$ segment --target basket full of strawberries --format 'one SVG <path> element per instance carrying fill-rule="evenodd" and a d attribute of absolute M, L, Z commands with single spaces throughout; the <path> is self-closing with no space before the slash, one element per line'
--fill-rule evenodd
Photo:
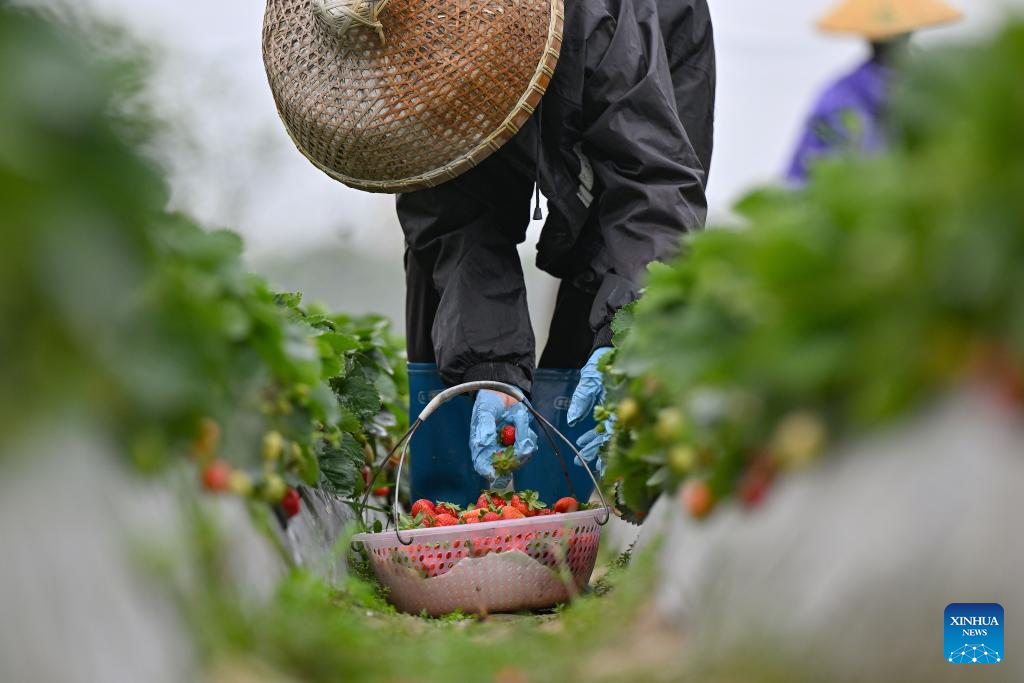
<path fill-rule="evenodd" d="M 588 584 L 596 559 L 602 525 L 607 522 L 610 513 L 604 502 L 592 506 L 567 496 L 549 506 L 534 491 L 483 491 L 476 501 L 467 501 L 465 507 L 451 502 L 417 500 L 406 515 L 400 513 L 395 503 L 393 531 L 358 534 L 353 541 L 362 544 L 378 579 L 387 587 L 390 601 L 403 612 L 442 615 L 458 610 L 469 613 L 492 613 L 544 608 L 570 600 Z M 440 405 L 458 394 L 481 389 L 499 390 L 525 402 L 517 388 L 491 382 L 473 382 L 444 391 L 423 410 L 406 435 L 398 469 L 399 477 L 412 433 Z M 575 446 L 526 403 L 552 442 L 557 434 L 574 453 Z M 500 459 L 509 455 L 501 452 L 495 454 L 496 470 Z"/>

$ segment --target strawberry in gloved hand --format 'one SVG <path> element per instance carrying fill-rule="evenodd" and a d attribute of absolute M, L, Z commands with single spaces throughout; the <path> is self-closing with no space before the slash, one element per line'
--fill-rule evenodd
<path fill-rule="evenodd" d="M 524 404 L 510 396 L 484 389 L 478 393 L 472 412 L 470 427 L 470 450 L 474 468 L 477 473 L 491 481 L 494 488 L 502 488 L 508 485 L 509 477 L 498 477 L 493 464 L 493 456 L 499 451 L 502 438 L 514 437 L 512 451 L 520 466 L 528 461 L 537 450 L 537 435 L 531 428 L 532 417 Z"/>
<path fill-rule="evenodd" d="M 515 427 L 511 425 L 507 425 L 502 428 L 499 440 L 500 446 L 506 447 L 514 445 L 515 441 L 515 433 L 516 435 Z"/>

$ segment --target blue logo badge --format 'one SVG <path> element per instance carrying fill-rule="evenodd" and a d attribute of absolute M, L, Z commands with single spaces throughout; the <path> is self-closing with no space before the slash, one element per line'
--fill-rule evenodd
<path fill-rule="evenodd" d="M 944 631 L 945 657 L 950 663 L 1000 663 L 1004 656 L 1004 611 L 1002 606 L 996 603 L 954 603 L 946 606 Z"/>

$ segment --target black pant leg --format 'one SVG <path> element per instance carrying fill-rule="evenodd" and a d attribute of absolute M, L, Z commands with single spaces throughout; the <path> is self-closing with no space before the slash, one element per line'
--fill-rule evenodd
<path fill-rule="evenodd" d="M 399 196 L 397 211 L 406 238 L 407 318 L 410 360 L 423 359 L 436 362 L 442 377 L 449 383 L 486 379 L 509 382 L 529 391 L 535 363 L 534 336 L 530 324 L 523 275 L 517 247 L 525 238 L 533 180 L 499 153 L 464 175 L 437 187 Z"/>
<path fill-rule="evenodd" d="M 567 280 L 563 280 L 560 285 L 552 318 L 548 340 L 541 358 L 540 367 L 558 369 L 580 369 L 586 362 L 592 350 L 594 342 L 594 333 L 590 324 L 590 316 L 595 297 L 594 292 L 586 292 L 580 289 Z"/>
<path fill-rule="evenodd" d="M 428 254 L 417 253 L 407 247 L 405 253 L 406 295 L 405 319 L 406 323 L 407 356 L 409 361 L 415 363 L 436 363 L 431 333 L 440 300 L 440 297 L 432 282 L 433 263 Z"/>

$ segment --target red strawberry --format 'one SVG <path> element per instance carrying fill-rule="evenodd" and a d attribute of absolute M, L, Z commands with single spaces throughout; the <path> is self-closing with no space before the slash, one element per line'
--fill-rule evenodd
<path fill-rule="evenodd" d="M 414 517 L 421 512 L 430 513 L 434 513 L 435 509 L 433 503 L 426 499 L 420 499 L 413 503 L 410 514 Z"/>
<path fill-rule="evenodd" d="M 384 497 L 388 496 L 392 489 L 388 486 L 381 486 L 373 489 L 373 493 L 375 496 Z"/>
<path fill-rule="evenodd" d="M 525 513 L 527 517 L 532 517 L 537 515 L 540 510 L 546 508 L 546 505 L 539 500 L 539 495 L 536 491 L 524 490 L 517 495 L 526 509 Z"/>
<path fill-rule="evenodd" d="M 537 511 L 536 514 L 538 516 L 547 516 L 555 514 L 554 510 L 547 508 Z"/>
<path fill-rule="evenodd" d="M 559 513 L 568 513 L 577 511 L 579 508 L 579 504 L 577 500 L 572 497 L 563 497 L 556 502 L 553 507 L 554 512 Z"/>
<path fill-rule="evenodd" d="M 769 488 L 770 480 L 759 480 L 752 478 L 745 478 L 740 485 L 739 492 L 740 498 L 744 506 L 748 508 L 753 508 L 757 507 L 762 503 L 768 492 Z"/>
<path fill-rule="evenodd" d="M 993 374 L 991 378 L 996 390 L 996 395 L 1002 405 L 1012 409 L 1024 405 L 1024 368 L 1017 364 L 1009 353 L 1005 353 L 999 360 L 998 366 L 993 369 Z"/>
<path fill-rule="evenodd" d="M 485 514 L 485 509 L 475 509 L 471 510 L 467 510 L 460 515 L 460 518 L 467 523 L 477 523 L 481 521 L 481 517 Z"/>
<path fill-rule="evenodd" d="M 230 466 L 223 460 L 215 460 L 203 468 L 202 473 L 202 483 L 205 488 L 210 491 L 219 492 L 225 491 L 230 487 L 231 470 Z"/>
<path fill-rule="evenodd" d="M 422 526 L 426 528 L 433 527 L 435 523 L 436 517 L 433 513 L 425 512 L 421 521 Z"/>
<path fill-rule="evenodd" d="M 1002 406 L 1014 408 L 1024 405 L 1024 369 L 1010 351 L 1001 345 L 989 343 L 981 346 L 976 350 L 973 373 L 981 380 L 994 389 L 994 394 Z"/>
<path fill-rule="evenodd" d="M 289 487 L 281 501 L 281 505 L 287 517 L 291 518 L 299 514 L 301 507 L 301 499 L 299 493 L 293 488 Z"/>
<path fill-rule="evenodd" d="M 775 467 L 770 457 L 759 453 L 753 460 L 747 470 L 741 478 L 737 486 L 740 499 L 746 507 L 751 508 L 758 506 L 763 501 L 771 486 L 775 475 Z"/>
<path fill-rule="evenodd" d="M 519 511 L 524 516 L 529 516 L 529 507 L 521 498 L 518 494 L 515 495 L 513 495 L 508 505 L 509 506 Z"/>
<path fill-rule="evenodd" d="M 433 527 L 453 526 L 458 524 L 458 520 L 455 516 L 448 514 L 440 514 L 435 518 Z"/>
<path fill-rule="evenodd" d="M 711 511 L 714 505 L 714 499 L 712 491 L 706 482 L 698 480 L 691 480 L 684 485 L 680 494 L 680 500 L 685 510 L 695 518 L 700 519 L 706 517 Z"/>
<path fill-rule="evenodd" d="M 362 474 L 365 486 L 370 486 L 372 478 L 372 470 L 368 465 L 364 465 L 362 469 Z"/>
<path fill-rule="evenodd" d="M 502 428 L 499 441 L 500 445 L 507 447 L 511 446 L 515 443 L 516 433 L 515 427 L 511 425 L 507 425 Z"/>
<path fill-rule="evenodd" d="M 435 507 L 435 512 L 439 514 L 444 513 L 456 517 L 460 515 L 462 511 L 460 507 L 452 503 L 442 502 L 438 502 Z"/>
<path fill-rule="evenodd" d="M 503 517 L 497 513 L 492 511 L 488 511 L 483 515 L 482 522 L 489 522 L 500 521 Z"/>
<path fill-rule="evenodd" d="M 503 506 L 505 503 L 504 499 L 498 494 L 484 492 L 478 497 L 476 505 L 477 508 L 487 508 L 492 505 L 497 506 Z"/>
<path fill-rule="evenodd" d="M 510 505 L 503 508 L 501 515 L 503 519 L 507 520 L 514 519 L 518 519 L 525 518 L 525 514 L 521 512 L 513 506 Z"/>
<path fill-rule="evenodd" d="M 1020 406 L 1024 406 L 1024 370 L 1016 369 L 1006 376 L 1002 385 L 1002 389 L 1001 393 L 1002 397 L 1011 407 Z"/>

